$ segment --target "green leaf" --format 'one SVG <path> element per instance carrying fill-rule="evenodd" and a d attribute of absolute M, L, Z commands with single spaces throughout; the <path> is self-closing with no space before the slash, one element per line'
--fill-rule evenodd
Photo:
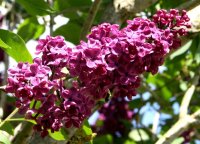
<path fill-rule="evenodd" d="M 140 98 L 136 99 L 135 99 L 129 102 L 128 104 L 130 109 L 139 108 L 144 105 Z"/>
<path fill-rule="evenodd" d="M 61 128 L 60 131 L 56 131 L 53 133 L 52 134 L 49 130 L 49 133 L 50 137 L 51 137 L 56 140 L 59 141 L 63 141 L 68 139 L 68 135 L 67 134 L 63 128 Z"/>
<path fill-rule="evenodd" d="M 23 62 L 27 62 L 32 63 L 32 57 L 27 49 L 25 44 L 22 38 L 16 34 L 6 30 L 0 29 L 0 48 L 1 48 L 10 56 L 18 62 L 20 61 Z"/>
<path fill-rule="evenodd" d="M 187 84 L 187 82 L 183 81 L 182 80 L 179 86 L 182 91 L 186 91 L 188 87 Z"/>
<path fill-rule="evenodd" d="M 43 0 L 16 0 L 16 2 L 17 2 L 24 7 L 24 8 L 29 14 L 33 15 L 37 15 L 42 16 L 50 14 L 54 12 L 52 8 L 50 8 L 50 6 Z"/>
<path fill-rule="evenodd" d="M 0 130 L 0 143 L 7 144 L 11 144 L 7 136 L 2 132 L 5 132 Z"/>
<path fill-rule="evenodd" d="M 170 144 L 182 144 L 184 142 L 184 138 L 182 137 L 176 139 Z"/>
<path fill-rule="evenodd" d="M 14 129 L 12 125 L 11 126 L 10 122 L 5 122 L 3 126 L 1 127 L 0 128 L 2 130 L 7 132 L 8 134 L 13 135 L 14 135 Z"/>
<path fill-rule="evenodd" d="M 66 0 L 55 0 L 54 3 L 54 9 L 59 10 L 57 11 L 62 11 L 66 9 L 67 11 L 67 8 L 70 8 L 70 5 L 68 1 Z"/>
<path fill-rule="evenodd" d="M 64 36 L 66 40 L 71 42 L 75 44 L 78 44 L 79 42 L 79 38 L 81 31 L 81 26 L 76 23 L 72 21 L 71 21 L 65 25 L 62 26 L 55 30 L 56 31 L 52 34 L 55 36 L 56 35 L 60 35 Z"/>
<path fill-rule="evenodd" d="M 94 138 L 93 143 L 94 144 L 113 144 L 113 139 L 111 135 L 108 134 L 106 135 L 99 136 Z"/>
<path fill-rule="evenodd" d="M 86 7 L 90 8 L 89 7 L 91 6 L 92 2 L 91 0 L 55 0 L 54 4 L 54 8 L 61 11 L 63 10 L 72 9 L 74 10 L 75 8 L 76 10 Z"/>
<path fill-rule="evenodd" d="M 25 19 L 23 23 L 19 26 L 17 34 L 21 36 L 25 42 L 26 42 L 31 39 L 35 39 L 39 38 L 40 35 L 45 31 L 45 27 L 44 25 L 40 25 L 38 22 L 37 18 L 36 17 L 33 17 Z"/>
<path fill-rule="evenodd" d="M 88 6 L 92 4 L 92 1 L 90 0 L 68 0 L 69 4 L 72 6 Z"/>
<path fill-rule="evenodd" d="M 149 135 L 142 129 L 138 129 L 138 130 L 135 129 L 133 130 L 129 133 L 129 137 L 135 141 L 139 141 L 144 140 L 145 141 L 150 139 Z M 139 130 L 139 134 L 138 132 Z"/>
<path fill-rule="evenodd" d="M 6 44 L 5 44 L 0 38 L 0 46 L 6 49 L 11 48 Z"/>
<path fill-rule="evenodd" d="M 174 59 L 176 57 L 184 53 L 190 48 L 192 44 L 192 40 L 191 40 L 188 42 L 183 46 L 170 55 L 170 59 Z"/>
<path fill-rule="evenodd" d="M 137 143 L 131 140 L 127 139 L 124 143 L 125 144 L 135 144 Z"/>
<path fill-rule="evenodd" d="M 182 4 L 188 0 L 177 0 L 179 1 L 173 0 L 162 0 L 161 4 L 162 6 L 162 8 L 168 9 L 177 7 L 181 4 Z"/>
<path fill-rule="evenodd" d="M 198 47 L 195 54 L 194 58 L 198 65 L 200 62 L 200 43 L 199 41 Z"/>
<path fill-rule="evenodd" d="M 87 14 L 92 3 L 91 0 L 55 0 L 54 5 L 54 9 L 55 9 L 60 12 L 66 17 L 70 18 L 70 20 L 75 20 L 76 18 L 77 22 L 82 23 L 85 21 L 83 20 L 85 16 L 84 16 L 86 12 Z"/>
<path fill-rule="evenodd" d="M 86 121 L 83 126 L 82 128 L 86 136 L 87 135 L 92 135 L 92 129 L 91 129 L 89 124 L 88 121 Z"/>
<path fill-rule="evenodd" d="M 161 90 L 161 94 L 165 100 L 169 101 L 172 95 L 171 91 L 166 87 L 163 87 Z"/>

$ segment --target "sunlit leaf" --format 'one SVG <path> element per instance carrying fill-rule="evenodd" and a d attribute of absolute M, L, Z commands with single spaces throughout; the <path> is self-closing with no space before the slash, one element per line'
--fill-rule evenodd
<path fill-rule="evenodd" d="M 128 140 L 125 141 L 124 144 L 137 144 L 137 143 L 133 141 L 128 139 Z"/>
<path fill-rule="evenodd" d="M 20 61 L 23 62 L 30 62 L 30 63 L 32 62 L 32 58 L 28 50 L 27 49 L 25 44 L 22 38 L 18 35 L 10 31 L 5 30 L 1 29 L 0 30 L 0 39 L 1 39 L 0 43 L 0 47 L 10 56 L 18 62 Z"/>
<path fill-rule="evenodd" d="M 170 144 L 182 144 L 184 142 L 184 138 L 182 137 L 176 139 Z"/>
<path fill-rule="evenodd" d="M 56 131 L 53 133 L 49 131 L 49 133 L 50 137 L 51 137 L 56 140 L 59 141 L 63 141 L 68 139 L 68 135 L 67 134 L 63 128 L 61 128 L 60 131 Z"/>
<path fill-rule="evenodd" d="M 150 139 L 150 138 L 146 132 L 142 129 L 137 129 L 139 130 L 135 129 L 133 130 L 129 133 L 129 137 L 135 141 L 139 141 L 144 140 L 145 141 Z"/>
<path fill-rule="evenodd" d="M 7 144 L 11 144 L 11 143 L 8 138 L 4 133 L 5 132 L 0 130 L 0 143 Z"/>
<path fill-rule="evenodd" d="M 192 40 L 191 40 L 188 42 L 183 46 L 170 55 L 170 59 L 174 59 L 176 57 L 184 53 L 190 48 L 192 44 Z"/>
<path fill-rule="evenodd" d="M 85 134 L 88 135 L 92 135 L 92 129 L 91 129 L 89 124 L 88 121 L 86 121 L 83 126 L 82 128 Z"/>

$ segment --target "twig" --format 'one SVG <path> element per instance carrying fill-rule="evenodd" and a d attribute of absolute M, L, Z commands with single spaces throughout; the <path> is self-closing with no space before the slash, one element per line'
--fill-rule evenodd
<path fill-rule="evenodd" d="M 100 4 L 102 0 L 95 0 L 91 7 L 89 11 L 88 16 L 85 21 L 83 25 L 82 31 L 80 35 L 80 39 L 82 40 L 86 39 L 85 35 L 86 36 L 88 32 L 91 27 L 97 12 L 99 8 Z"/>
<path fill-rule="evenodd" d="M 0 127 L 2 127 L 5 123 L 5 122 L 15 115 L 18 111 L 18 108 L 17 108 L 13 111 L 12 112 L 5 120 L 4 120 L 0 123 Z"/>
<path fill-rule="evenodd" d="M 53 14 L 49 14 L 50 18 L 49 26 L 50 32 L 51 37 L 53 34 L 53 28 L 54 22 L 54 18 Z M 53 1 L 52 0 L 48 0 L 49 5 L 52 6 L 53 5 Z"/>

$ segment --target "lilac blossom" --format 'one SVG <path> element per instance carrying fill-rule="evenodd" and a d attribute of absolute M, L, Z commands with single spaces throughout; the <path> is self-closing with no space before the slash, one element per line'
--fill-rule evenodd
<path fill-rule="evenodd" d="M 110 101 L 104 104 L 98 111 L 100 115 L 99 116 L 96 122 L 96 125 L 92 126 L 94 132 L 95 132 L 99 135 L 107 134 L 111 134 L 115 136 L 119 136 L 127 135 L 130 130 L 130 127 L 125 126 L 128 124 L 131 125 L 131 121 L 135 114 L 133 110 L 134 109 L 129 108 L 128 103 L 124 98 L 118 97 L 113 97 Z M 102 123 L 100 126 L 97 124 L 100 120 Z M 126 122 L 126 125 L 123 123 Z"/>
<path fill-rule="evenodd" d="M 131 120 L 124 98 L 126 97 L 130 99 L 137 94 L 136 90 L 140 85 L 140 75 L 146 72 L 150 72 L 155 75 L 158 71 L 158 67 L 163 64 L 165 56 L 172 50 L 180 46 L 180 36 L 186 35 L 186 28 L 190 28 L 189 19 L 185 11 L 180 12 L 176 10 L 171 10 L 168 12 L 164 10 L 160 10 L 153 16 L 153 20 L 141 18 L 137 18 L 127 21 L 128 25 L 120 30 L 118 25 L 106 23 L 101 24 L 92 28 L 91 32 L 87 37 L 87 41 L 81 41 L 80 44 L 70 49 L 65 42 L 63 37 L 59 36 L 54 37 L 48 36 L 44 39 L 40 39 L 36 48 L 36 54 L 41 54 L 42 58 L 34 58 L 33 64 L 25 63 L 18 63 L 17 67 L 8 69 L 8 83 L 5 91 L 13 94 L 17 99 L 16 106 L 21 114 L 25 114 L 25 117 L 36 121 L 35 130 L 41 132 L 42 137 L 48 135 L 48 129 L 52 132 L 57 131 L 63 126 L 67 128 L 74 127 L 80 127 L 85 119 L 90 116 L 97 102 L 101 99 L 106 99 L 110 93 L 113 98 L 114 103 L 120 103 L 119 107 L 126 111 L 121 117 Z M 109 107 L 114 107 L 111 100 L 109 106 L 102 109 L 110 109 L 109 113 L 115 110 Z"/>

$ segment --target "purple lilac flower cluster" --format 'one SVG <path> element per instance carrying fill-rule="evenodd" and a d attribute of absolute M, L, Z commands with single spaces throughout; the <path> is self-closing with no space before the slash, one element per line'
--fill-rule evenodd
<path fill-rule="evenodd" d="M 183 144 L 187 144 L 191 142 L 192 140 L 193 135 L 194 137 L 194 129 L 192 128 L 188 130 L 183 132 L 180 136 L 182 136 L 184 139 L 185 140 L 181 143 Z"/>
<path fill-rule="evenodd" d="M 16 104 L 21 113 L 25 113 L 26 118 L 35 120 L 37 124 L 34 129 L 41 132 L 41 136 L 46 136 L 49 128 L 53 132 L 59 130 L 63 125 L 68 128 L 72 126 L 79 127 L 84 119 L 88 117 L 98 100 L 106 98 L 109 92 L 114 97 L 120 97 L 123 99 L 126 95 L 130 100 L 136 93 L 136 89 L 140 84 L 140 80 L 139 75 L 145 72 L 150 72 L 154 74 L 158 71 L 158 67 L 163 64 L 164 57 L 171 50 L 180 45 L 180 36 L 187 34 L 185 28 L 190 26 L 188 23 L 189 19 L 185 13 L 185 11 L 179 12 L 176 10 L 171 10 L 168 14 L 165 10 L 160 10 L 153 16 L 153 20 L 138 18 L 128 21 L 128 25 L 124 28 L 120 30 L 118 25 L 114 24 L 104 23 L 98 26 L 92 28 L 91 32 L 87 37 L 87 42 L 81 41 L 80 44 L 73 48 L 69 48 L 61 36 L 53 37 L 47 36 L 46 39 L 40 39 L 37 48 L 36 46 L 37 54 L 42 54 L 42 58 L 34 58 L 33 64 L 23 63 L 19 63 L 17 67 L 9 69 L 8 85 L 6 91 L 12 93 L 18 98 Z M 69 71 L 67 74 L 66 69 Z M 168 20 L 166 17 L 170 17 Z"/>
<path fill-rule="evenodd" d="M 66 80 L 67 81 L 71 80 L 67 73 L 62 72 L 62 69 L 67 66 L 68 60 L 71 54 L 71 48 L 68 48 L 62 37 L 58 36 L 53 38 L 54 37 L 47 36 L 46 39 L 40 39 L 36 48 L 36 53 L 38 54 L 42 53 L 42 58 L 36 58 L 33 60 L 33 64 L 25 63 L 18 63 L 17 67 L 8 70 L 9 77 L 8 78 L 8 84 L 5 91 L 12 93 L 17 97 L 16 106 L 18 107 L 21 114 L 25 114 L 25 118 L 35 120 L 37 124 L 34 127 L 35 130 L 41 132 L 41 137 L 47 136 L 49 128 L 53 132 L 59 130 L 63 126 L 68 128 L 72 126 L 80 127 L 81 123 L 84 119 L 90 115 L 92 107 L 94 106 L 94 101 L 87 96 L 82 94 L 78 85 L 78 83 L 75 79 L 71 84 L 72 86 L 68 87 L 64 84 Z"/>
<path fill-rule="evenodd" d="M 100 135 L 105 134 L 111 134 L 114 136 L 122 136 L 127 135 L 127 134 L 130 130 L 132 124 L 131 123 L 133 116 L 134 118 L 134 113 L 133 109 L 130 109 L 128 103 L 124 98 L 120 97 L 113 97 L 109 102 L 103 105 L 104 106 L 100 108 L 99 112 L 100 114 L 98 119 L 96 123 L 99 121 L 100 121 L 104 122 L 99 126 L 98 125 L 97 123 L 95 126 L 93 126 L 93 130 L 98 134 Z"/>
<path fill-rule="evenodd" d="M 124 28 L 120 30 L 118 25 L 114 24 L 105 23 L 91 29 L 91 33 L 87 36 L 88 42 L 83 42 L 74 49 L 73 54 L 69 62 L 69 71 L 72 76 L 77 76 L 87 90 L 87 95 L 95 96 L 97 98 L 104 98 L 109 90 L 112 92 L 113 96 L 127 96 L 129 99 L 136 94 L 135 88 L 139 87 L 140 82 L 139 75 L 145 72 L 150 72 L 153 74 L 157 73 L 159 66 L 163 64 L 164 56 L 171 50 L 180 46 L 180 36 L 185 35 L 185 28 L 190 26 L 188 22 L 189 19 L 184 10 L 180 13 L 176 10 L 172 10 L 168 13 L 164 10 L 160 10 L 154 15 L 152 20 L 141 18 L 137 18 L 128 21 L 128 25 Z M 170 19 L 166 19 L 166 15 L 171 18 Z"/>

